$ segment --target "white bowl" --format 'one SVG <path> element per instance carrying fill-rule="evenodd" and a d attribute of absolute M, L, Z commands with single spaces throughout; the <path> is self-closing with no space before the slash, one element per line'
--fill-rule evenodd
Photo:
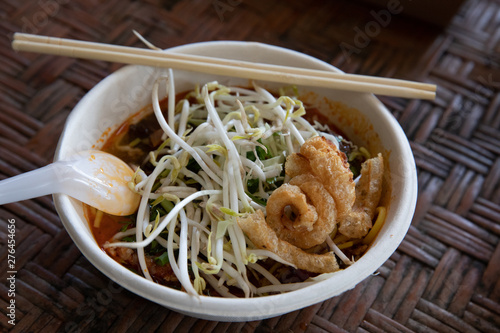
<path fill-rule="evenodd" d="M 340 113 L 329 116 L 354 141 L 366 146 L 371 150 L 383 152 L 389 172 L 385 180 L 387 187 L 384 200 L 388 205 L 388 212 L 385 224 L 368 251 L 354 264 L 347 269 L 336 272 L 331 278 L 300 290 L 278 295 L 244 299 L 228 299 L 202 296 L 198 298 L 190 296 L 184 292 L 161 286 L 131 272 L 103 253 L 95 241 L 84 216 L 81 203 L 64 195 L 54 195 L 55 205 L 65 227 L 75 243 L 90 262 L 111 279 L 130 291 L 173 310 L 199 318 L 221 321 L 249 321 L 267 318 L 287 313 L 325 300 L 353 288 L 358 283 L 372 274 L 384 263 L 397 248 L 409 228 L 416 203 L 417 187 L 415 163 L 406 136 L 397 122 L 380 101 L 370 94 L 357 93 L 314 88 L 299 87 L 303 100 L 331 108 L 338 108 Z M 56 152 L 56 160 L 63 159 L 75 152 L 99 146 L 115 128 L 132 114 L 151 103 L 151 90 L 153 79 L 163 70 L 140 66 L 127 66 L 107 77 L 86 94 L 70 114 Z M 277 47 L 256 43 L 219 41 L 192 44 L 174 48 L 169 51 L 259 62 L 337 71 L 333 66 L 301 53 Z M 217 80 L 224 84 L 247 84 L 248 80 L 235 79 L 182 71 L 174 71 L 177 92 L 193 88 L 194 84 Z M 278 87 L 282 84 L 268 84 L 260 82 L 267 88 Z"/>

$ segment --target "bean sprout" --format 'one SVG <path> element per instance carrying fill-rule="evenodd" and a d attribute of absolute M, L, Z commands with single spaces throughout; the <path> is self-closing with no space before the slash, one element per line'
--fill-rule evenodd
<path fill-rule="evenodd" d="M 231 288 L 238 288 L 245 297 L 294 290 L 315 282 L 283 284 L 258 260 L 270 258 L 284 265 L 293 266 L 272 252 L 254 247 L 244 234 L 236 220 L 242 214 L 265 208 L 267 197 L 285 180 L 284 167 L 285 157 L 299 149 L 306 139 L 316 136 L 327 128 L 318 124 L 312 125 L 300 116 L 305 112 L 301 102 L 295 98 L 283 96 L 278 98 L 257 84 L 251 89 L 224 86 L 216 82 L 210 82 L 187 94 L 185 99 L 176 102 L 173 72 L 169 69 L 168 76 L 157 80 L 153 85 L 152 102 L 154 113 L 164 133 L 163 139 L 168 139 L 159 149 L 150 154 L 150 161 L 156 167 L 148 176 L 140 169 L 131 188 L 142 196 L 135 227 L 118 233 L 104 247 L 123 247 L 136 249 L 142 273 L 147 278 L 152 280 L 146 261 L 145 248 L 155 241 L 161 246 L 167 249 L 170 265 L 181 285 L 191 295 L 203 294 L 207 283 L 220 295 L 226 297 L 236 297 Z M 155 212 L 149 205 L 165 204 L 164 200 L 170 202 L 171 208 L 169 212 L 150 221 L 150 213 Z M 159 99 L 159 87 L 162 80 L 167 82 L 167 110 L 162 110 Z M 267 281 L 263 286 L 255 286 L 248 277 L 253 274 Z M 344 261 L 348 260 L 330 239 L 328 243 Z M 123 240 L 134 235 L 135 241 Z"/>

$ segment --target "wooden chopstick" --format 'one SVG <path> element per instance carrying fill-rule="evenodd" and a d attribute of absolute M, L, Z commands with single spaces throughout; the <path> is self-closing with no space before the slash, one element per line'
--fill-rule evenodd
<path fill-rule="evenodd" d="M 200 72 L 209 74 L 220 75 L 306 86 L 322 87 L 360 92 L 364 92 L 397 97 L 427 99 L 435 99 L 436 85 L 409 81 L 361 75 L 337 73 L 326 71 L 249 62 L 183 54 L 99 43 L 81 41 L 20 33 L 15 33 L 12 46 L 16 51 L 27 51 L 86 59 L 102 60 L 113 62 L 161 67 Z"/>
<path fill-rule="evenodd" d="M 370 82 L 389 85 L 393 85 L 431 91 L 436 91 L 436 86 L 432 84 L 421 83 L 417 82 L 394 79 L 376 77 L 363 75 L 343 74 L 326 71 L 283 66 L 239 61 L 233 60 L 183 54 L 168 53 L 164 52 L 160 55 L 156 50 L 145 49 L 82 41 L 20 33 L 14 34 L 14 41 L 19 40 L 37 42 L 45 44 L 50 44 L 79 47 L 87 47 L 116 52 L 127 52 L 133 54 L 156 56 L 160 56 L 169 59 L 183 59 L 192 61 L 218 64 L 257 69 L 264 69 L 272 71 L 281 71 L 295 74 L 308 75 L 313 75 L 321 77 L 337 78 L 343 80 L 348 79 L 352 81 L 366 82 Z"/>

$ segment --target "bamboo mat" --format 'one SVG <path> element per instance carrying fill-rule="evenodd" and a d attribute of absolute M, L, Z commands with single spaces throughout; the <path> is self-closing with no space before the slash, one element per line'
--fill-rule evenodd
<path fill-rule="evenodd" d="M 51 161 L 66 117 L 85 93 L 120 66 L 103 62 L 78 60 L 26 53 L 14 53 L 10 47 L 10 37 L 17 31 L 125 45 L 142 46 L 131 32 L 133 28 L 161 48 L 208 40 L 238 40 L 257 41 L 285 47 L 309 54 L 332 64 L 347 72 L 426 81 L 440 85 L 436 101 L 427 101 L 381 98 L 402 126 L 410 140 L 418 168 L 419 192 L 417 208 L 410 230 L 399 248 L 379 270 L 379 274 L 368 278 L 352 290 L 319 304 L 275 318 L 247 323 L 226 323 L 201 320 L 181 315 L 134 295 L 111 282 L 82 256 L 62 226 L 49 197 L 0 206 L 1 260 L 1 330 L 16 332 L 326 332 L 500 332 L 500 2 L 493 0 L 468 0 L 443 28 L 407 17 L 404 10 L 378 22 L 372 8 L 360 2 L 319 0 L 315 1 L 143 0 L 47 0 L 33 1 L 3 0 L 0 4 L 0 179 L 40 167 Z M 7 227 L 9 219 L 16 219 L 16 326 L 9 325 L 5 310 L 8 304 Z"/>

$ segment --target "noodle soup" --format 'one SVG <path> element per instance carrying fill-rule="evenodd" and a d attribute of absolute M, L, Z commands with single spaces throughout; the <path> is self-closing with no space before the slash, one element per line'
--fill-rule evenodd
<path fill-rule="evenodd" d="M 98 244 L 90 227 L 96 220 L 89 219 L 81 203 L 64 195 L 54 195 L 54 202 L 64 227 L 83 254 L 98 270 L 123 287 L 147 299 L 179 312 L 200 318 L 221 321 L 250 321 L 281 315 L 325 300 L 348 290 L 375 272 L 391 255 L 399 245 L 409 227 L 415 206 L 417 189 L 416 172 L 412 153 L 404 133 L 392 115 L 373 95 L 327 89 L 303 87 L 298 86 L 299 98 L 306 105 L 316 106 L 321 116 L 317 118 L 320 123 L 332 123 L 342 130 L 342 134 L 360 147 L 364 147 L 374 156 L 380 151 L 384 159 L 384 170 L 383 189 L 380 205 L 386 207 L 386 217 L 383 226 L 362 256 L 346 269 L 328 273 L 296 277 L 283 282 L 309 281 L 299 282 L 300 289 L 285 291 L 265 290 L 263 284 L 258 287 L 263 296 L 257 297 L 215 297 L 189 293 L 180 286 L 168 287 L 144 277 L 141 271 L 132 271 L 105 254 Z M 152 102 L 151 93 L 153 83 L 163 70 L 139 66 L 126 66 L 103 80 L 83 97 L 68 118 L 55 155 L 55 160 L 65 159 L 77 152 L 94 148 L 100 149 L 115 130 L 129 118 Z M 168 51 L 185 53 L 316 69 L 338 71 L 333 66 L 303 54 L 277 47 L 256 43 L 219 41 L 186 45 Z M 246 87 L 251 86 L 247 80 L 182 71 L 175 71 L 175 88 L 180 92 L 192 90 L 195 85 L 215 80 L 227 86 Z M 280 86 L 265 82 L 258 83 L 268 91 L 279 92 Z M 179 270 L 185 270 L 180 265 L 188 262 L 191 253 L 184 253 L 186 260 L 178 261 Z M 237 286 L 229 286 L 228 291 L 236 294 Z M 226 277 L 225 281 L 238 282 Z M 262 264 L 264 260 L 258 259 L 257 263 Z M 99 225 L 104 225 L 104 216 Z M 207 278 L 207 289 L 211 285 Z M 188 276 L 192 274 L 188 266 Z M 212 251 L 217 247 L 211 244 Z M 115 234 L 111 230 L 107 235 Z"/>
<path fill-rule="evenodd" d="M 86 206 L 86 214 L 96 242 L 112 258 L 132 271 L 152 281 L 196 295 L 235 297 L 261 296 L 298 289 L 326 277 L 323 273 L 331 273 L 348 267 L 362 255 L 382 225 L 385 217 L 385 207 L 379 207 L 383 174 L 383 158 L 350 141 L 314 107 L 303 104 L 292 87 L 274 95 L 256 83 L 251 88 L 231 87 L 212 82 L 180 94 L 175 94 L 175 79 L 171 71 L 167 77 L 170 97 L 160 101 L 153 90 L 153 103 L 128 119 L 107 139 L 102 148 L 129 163 L 137 171 L 129 187 L 144 198 L 138 211 L 134 216 L 120 217 L 108 215 Z"/>

